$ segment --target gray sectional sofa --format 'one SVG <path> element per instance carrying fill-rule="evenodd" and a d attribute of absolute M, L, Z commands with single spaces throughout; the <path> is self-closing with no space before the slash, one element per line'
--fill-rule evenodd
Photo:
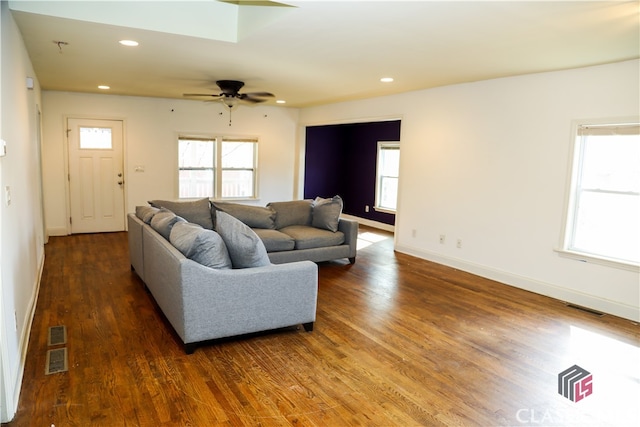
<path fill-rule="evenodd" d="M 184 344 L 186 352 L 190 354 L 204 341 L 302 324 L 307 331 L 311 331 L 315 322 L 317 298 L 317 265 L 313 262 L 345 257 L 355 262 L 357 233 L 357 221 L 335 220 L 336 198 L 314 201 L 279 202 L 265 208 L 241 206 L 229 203 L 212 205 L 208 199 L 192 201 L 152 201 L 150 206 L 138 206 L 135 213 L 128 214 L 128 234 L 131 268 L 137 273 Z M 315 222 L 314 226 L 313 211 L 317 206 Z"/>
<path fill-rule="evenodd" d="M 302 324 L 306 331 L 312 331 L 316 316 L 317 292 L 317 265 L 310 260 L 276 265 L 269 262 L 265 252 L 261 264 L 255 267 L 237 268 L 212 268 L 187 257 L 158 231 L 134 214 L 128 214 L 128 227 L 131 264 L 184 344 L 185 353 L 190 354 L 204 341 L 270 330 Z M 189 226 L 179 227 L 174 223 L 172 229 L 193 228 L 202 233 L 215 233 L 180 220 Z M 205 246 L 195 238 L 195 246 Z"/>

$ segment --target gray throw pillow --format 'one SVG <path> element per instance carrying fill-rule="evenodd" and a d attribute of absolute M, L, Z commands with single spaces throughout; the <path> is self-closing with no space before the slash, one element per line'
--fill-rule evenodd
<path fill-rule="evenodd" d="M 153 229 L 163 236 L 166 240 L 170 240 L 170 234 L 171 230 L 175 223 L 180 221 L 184 222 L 185 220 L 174 213 L 166 209 L 162 208 L 155 214 L 151 220 L 150 225 Z"/>
<path fill-rule="evenodd" d="M 203 228 L 199 225 L 187 222 L 178 222 L 173 227 L 170 234 L 170 242 L 175 247 L 186 257 L 207 267 L 218 269 L 230 269 L 232 265 L 226 246 L 219 234 L 212 230 L 208 230 Z"/>
<path fill-rule="evenodd" d="M 326 229 L 335 232 L 338 230 L 339 218 L 343 208 L 343 202 L 340 196 L 335 195 L 333 198 L 327 199 L 317 197 L 312 204 L 312 226 L 318 228 Z"/>
<path fill-rule="evenodd" d="M 245 205 L 237 203 L 221 202 L 212 202 L 212 208 L 225 212 L 233 216 L 247 225 L 252 228 L 269 229 L 275 229 L 275 218 L 276 214 L 274 210 L 269 207 L 264 207 Z"/>
<path fill-rule="evenodd" d="M 265 266 L 271 264 L 265 247 L 263 243 L 253 230 L 239 220 L 228 214 L 221 211 L 216 211 L 216 230 L 220 235 L 224 241 L 230 256 L 233 268 L 245 268 Z"/>
<path fill-rule="evenodd" d="M 276 212 L 275 227 L 278 230 L 285 227 L 293 225 L 311 225 L 311 200 L 298 200 L 294 201 L 272 202 L 266 205 Z"/>
<path fill-rule="evenodd" d="M 211 216 L 210 203 L 209 198 L 204 198 L 197 200 L 177 200 L 173 201 L 165 200 L 152 200 L 148 203 L 153 207 L 160 208 L 165 208 L 173 212 L 179 216 L 190 222 L 198 224 L 207 229 L 213 229 L 213 224 Z"/>
<path fill-rule="evenodd" d="M 159 211 L 159 209 L 151 206 L 136 206 L 136 216 L 146 224 L 150 224 L 151 220 L 155 214 Z"/>

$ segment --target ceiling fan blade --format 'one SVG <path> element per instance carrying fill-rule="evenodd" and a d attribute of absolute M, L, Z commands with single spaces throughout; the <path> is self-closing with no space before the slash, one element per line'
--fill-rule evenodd
<path fill-rule="evenodd" d="M 245 102 L 256 103 L 267 101 L 267 98 L 273 98 L 274 96 L 273 94 L 266 92 L 253 92 L 251 93 L 238 94 L 238 98 Z"/>
<path fill-rule="evenodd" d="M 188 93 L 184 93 L 183 96 L 200 96 L 215 97 L 219 97 L 222 95 L 216 94 L 204 94 Z"/>
<path fill-rule="evenodd" d="M 249 92 L 251 93 L 247 93 L 241 94 L 242 96 L 256 98 L 269 97 L 267 98 L 275 97 L 275 95 L 271 93 L 267 92 Z"/>

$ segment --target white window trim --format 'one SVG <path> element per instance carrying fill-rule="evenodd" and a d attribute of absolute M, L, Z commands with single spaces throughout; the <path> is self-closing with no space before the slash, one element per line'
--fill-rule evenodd
<path fill-rule="evenodd" d="M 378 171 L 380 166 L 379 163 L 380 158 L 379 154 L 381 149 L 387 148 L 395 148 L 400 149 L 400 141 L 378 141 L 377 145 L 376 156 L 376 173 L 375 192 L 374 211 L 392 214 L 397 214 L 397 209 L 392 209 L 379 206 L 379 178 Z"/>
<path fill-rule="evenodd" d="M 255 136 L 239 136 L 217 135 L 209 134 L 209 135 L 185 133 L 177 133 L 176 144 L 182 139 L 211 140 L 215 144 L 214 149 L 214 165 L 213 169 L 214 179 L 214 193 L 210 200 L 227 201 L 254 201 L 259 200 L 259 177 L 258 159 L 259 139 Z M 253 175 L 253 195 L 248 197 L 221 197 L 222 189 L 222 162 L 220 154 L 222 141 L 233 142 L 237 142 L 241 141 L 255 144 L 253 155 L 254 174 Z M 179 198 L 180 188 L 179 175 L 177 172 L 176 177 L 176 190 L 177 192 L 176 199 L 185 200 L 190 200 L 197 199 L 197 197 Z M 179 172 L 179 156 L 175 159 L 178 162 L 176 171 Z"/>
<path fill-rule="evenodd" d="M 563 257 L 573 259 L 581 262 L 592 263 L 636 272 L 640 272 L 640 264 L 630 261 L 626 261 L 581 251 L 569 248 L 575 211 L 575 194 L 574 187 L 578 178 L 579 168 L 574 166 L 580 164 L 580 153 L 578 139 L 578 131 L 580 127 L 591 125 L 627 124 L 638 123 L 638 117 L 617 117 L 619 118 L 574 120 L 573 119 L 571 129 L 571 140 L 565 192 L 565 199 L 564 214 L 559 245 L 553 250 L 559 255 Z"/>

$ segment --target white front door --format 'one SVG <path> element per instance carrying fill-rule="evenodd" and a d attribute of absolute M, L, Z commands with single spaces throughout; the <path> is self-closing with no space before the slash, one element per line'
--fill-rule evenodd
<path fill-rule="evenodd" d="M 121 231 L 125 230 L 123 150 L 123 122 L 116 120 L 88 119 L 68 119 L 69 167 L 69 179 L 71 214 L 71 234 L 84 233 Z"/>

